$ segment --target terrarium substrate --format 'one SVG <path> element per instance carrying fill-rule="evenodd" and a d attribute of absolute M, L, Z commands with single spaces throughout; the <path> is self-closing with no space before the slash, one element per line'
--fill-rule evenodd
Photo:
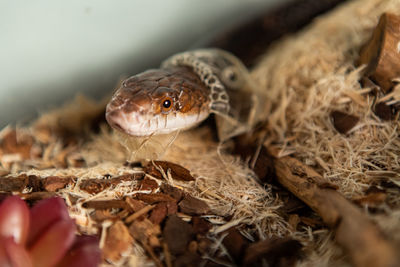
<path fill-rule="evenodd" d="M 243 158 L 231 153 L 232 143 L 220 144 L 216 141 L 214 129 L 207 124 L 189 131 L 181 132 L 158 161 L 130 161 L 132 154 L 121 145 L 117 136 L 104 121 L 105 102 L 96 103 L 80 96 L 60 109 L 48 112 L 28 126 L 7 127 L 1 133 L 0 157 L 1 169 L 0 190 L 6 194 L 17 194 L 31 202 L 57 194 L 64 198 L 82 233 L 99 235 L 105 266 L 167 266 L 171 264 L 185 266 L 192 262 L 213 265 L 256 264 L 312 266 L 348 266 L 352 263 L 348 251 L 339 246 L 334 237 L 335 231 L 325 225 L 319 216 L 280 185 L 271 172 L 269 177 L 258 177 Z M 398 249 L 400 242 L 400 162 L 399 119 L 383 120 L 373 112 L 375 104 L 380 101 L 380 95 L 374 94 L 374 87 L 361 82 L 364 66 L 357 66 L 360 48 L 367 42 L 382 13 L 386 11 L 400 15 L 400 1 L 359 0 L 348 2 L 316 20 L 305 29 L 278 42 L 266 52 L 252 71 L 252 77 L 269 95 L 266 105 L 269 115 L 264 129 L 266 134 L 265 148 L 271 149 L 277 157 L 291 156 L 315 171 L 350 202 L 355 203 L 363 214 L 379 226 L 388 242 Z M 337 116 L 350 116 L 353 126 L 343 134 L 334 123 Z M 390 100 L 398 99 L 395 87 Z M 271 164 L 267 155 L 263 154 L 266 166 Z"/>

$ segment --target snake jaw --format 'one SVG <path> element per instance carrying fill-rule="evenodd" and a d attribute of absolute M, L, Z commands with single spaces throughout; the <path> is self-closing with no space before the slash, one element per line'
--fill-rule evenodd
<path fill-rule="evenodd" d="M 117 130 L 124 132 L 132 136 L 138 136 L 142 137 L 160 134 L 168 134 L 175 131 L 190 128 L 198 124 L 206 118 L 210 114 L 206 111 L 199 112 L 198 114 L 180 114 L 176 112 L 167 115 L 163 114 L 154 115 L 152 114 L 139 114 L 134 112 L 128 113 L 124 112 L 120 109 L 112 109 L 107 108 L 106 119 L 110 126 Z"/>
<path fill-rule="evenodd" d="M 207 100 L 204 104 L 207 108 L 192 107 L 190 110 L 185 110 L 183 106 L 179 107 L 173 108 L 167 112 L 161 110 L 159 101 L 154 98 L 153 101 L 139 101 L 140 99 L 122 97 L 123 90 L 120 91 L 117 91 L 112 100 L 108 103 L 105 116 L 108 123 L 112 128 L 132 136 L 143 137 L 161 134 L 169 134 L 169 133 L 190 128 L 198 124 L 209 116 L 209 110 Z M 181 101 L 178 103 L 185 103 L 185 101 Z"/>

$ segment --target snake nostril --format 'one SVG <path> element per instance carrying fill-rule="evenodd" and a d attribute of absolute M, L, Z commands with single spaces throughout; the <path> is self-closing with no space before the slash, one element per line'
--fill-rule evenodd
<path fill-rule="evenodd" d="M 111 127 L 119 130 L 123 130 L 122 126 L 119 124 L 118 119 L 120 116 L 119 111 L 117 110 L 108 109 L 105 116 L 108 123 Z"/>
<path fill-rule="evenodd" d="M 113 123 L 111 126 L 115 129 L 122 131 L 124 130 L 119 123 Z"/>

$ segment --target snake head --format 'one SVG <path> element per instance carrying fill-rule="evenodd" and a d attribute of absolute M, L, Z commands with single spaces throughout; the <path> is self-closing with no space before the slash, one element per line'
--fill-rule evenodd
<path fill-rule="evenodd" d="M 209 114 L 209 93 L 208 89 L 190 69 L 185 67 L 173 67 L 175 68 L 156 69 L 147 71 L 131 77 L 124 81 L 121 86 L 114 94 L 106 109 L 106 120 L 112 127 L 133 136 L 150 136 L 156 134 L 167 134 L 174 131 L 192 127 L 206 118 Z"/>

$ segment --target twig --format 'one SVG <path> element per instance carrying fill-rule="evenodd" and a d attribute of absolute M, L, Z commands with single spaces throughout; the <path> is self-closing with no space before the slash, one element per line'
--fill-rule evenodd
<path fill-rule="evenodd" d="M 148 205 L 136 212 L 131 215 L 125 219 L 125 222 L 128 224 L 132 222 L 141 216 L 147 213 L 155 207 L 155 205 Z"/>
<path fill-rule="evenodd" d="M 173 266 L 172 264 L 171 255 L 169 251 L 169 249 L 167 243 L 163 242 L 162 244 L 163 250 L 165 257 L 166 266 L 168 267 L 172 267 Z"/>
<path fill-rule="evenodd" d="M 355 266 L 372 267 L 379 267 L 400 266 L 400 260 L 396 249 L 389 241 L 385 239 L 377 226 L 371 222 L 367 216 L 354 205 L 347 200 L 326 182 L 321 184 L 324 178 L 310 167 L 291 157 L 286 156 L 281 158 L 276 159 L 274 163 L 276 171 L 277 178 L 280 183 L 319 214 L 325 223 L 335 231 L 336 241 L 347 250 Z"/>

